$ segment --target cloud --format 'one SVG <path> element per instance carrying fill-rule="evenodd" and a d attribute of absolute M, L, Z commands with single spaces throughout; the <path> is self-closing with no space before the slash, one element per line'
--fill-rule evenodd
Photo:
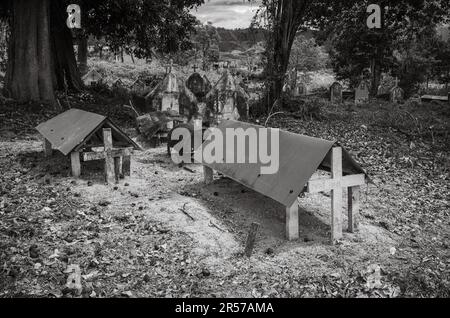
<path fill-rule="evenodd" d="M 217 27 L 223 27 L 229 29 L 242 28 L 246 28 L 250 26 L 251 21 L 255 14 L 259 6 L 260 0 L 250 2 L 243 0 L 206 0 L 205 4 L 194 10 L 192 12 L 202 23 L 211 22 Z"/>

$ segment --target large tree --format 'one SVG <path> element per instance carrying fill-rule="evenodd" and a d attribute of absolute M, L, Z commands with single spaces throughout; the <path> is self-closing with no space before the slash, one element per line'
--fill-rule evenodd
<path fill-rule="evenodd" d="M 66 85 L 70 88 L 81 89 L 81 82 L 74 56 L 71 34 L 65 23 L 65 8 L 61 1 L 49 0 L 15 0 L 7 2 L 7 13 L 9 18 L 11 31 L 8 52 L 8 62 L 5 83 L 6 96 L 19 100 L 54 101 L 54 89 L 63 89 Z"/>
<path fill-rule="evenodd" d="M 266 53 L 267 62 L 266 67 L 266 74 L 268 78 L 267 97 L 269 109 L 278 100 L 280 100 L 287 70 L 289 64 L 292 47 L 298 31 L 310 27 L 316 27 L 321 26 L 331 19 L 338 12 L 351 5 L 351 1 L 331 1 L 301 0 L 263 0 L 259 11 L 255 18 L 254 23 L 268 30 Z"/>
<path fill-rule="evenodd" d="M 268 95 L 269 107 L 280 98 L 294 39 L 299 30 L 305 28 L 317 28 L 337 34 L 343 34 L 342 38 L 348 40 L 346 48 L 350 50 L 355 46 L 361 45 L 361 50 L 355 50 L 355 55 L 364 56 L 364 68 L 372 68 L 375 86 L 381 74 L 382 67 L 386 60 L 385 44 L 394 42 L 390 38 L 401 39 L 405 28 L 410 32 L 416 32 L 418 27 L 441 20 L 446 14 L 448 17 L 449 0 L 406 0 L 392 1 L 384 0 L 380 1 L 356 0 L 339 1 L 297 0 L 262 0 L 261 8 L 255 21 L 262 22 L 262 26 L 269 30 L 269 38 L 267 42 L 267 55 Z M 390 7 L 384 17 L 384 24 L 381 30 L 369 30 L 366 24 L 368 14 L 366 10 L 369 5 L 374 3 L 379 4 L 381 8 Z M 343 23 L 352 31 L 354 36 L 346 39 Z"/>
<path fill-rule="evenodd" d="M 382 11 L 382 24 L 380 29 L 369 29 L 366 23 L 368 15 L 366 10 L 371 1 L 355 1 L 352 6 L 337 13 L 327 26 L 332 42 L 331 55 L 335 72 L 340 79 L 348 79 L 352 84 L 356 84 L 357 80 L 364 70 L 370 68 L 372 82 L 371 95 L 376 96 L 382 72 L 392 70 L 401 80 L 401 85 L 410 92 L 409 85 L 413 79 L 408 77 L 414 77 L 418 82 L 426 72 L 426 68 L 431 66 L 434 54 L 432 40 L 436 25 L 449 17 L 449 6 L 448 1 L 440 0 L 417 0 L 415 1 L 377 1 Z"/>
<path fill-rule="evenodd" d="M 55 90 L 66 88 L 76 90 L 83 88 L 73 49 L 73 34 L 66 24 L 67 15 L 66 10 L 68 3 L 80 4 L 82 11 L 82 26 L 84 30 L 82 38 L 90 34 L 104 38 L 113 49 L 126 48 L 143 57 L 150 57 L 157 46 L 162 52 L 174 52 L 189 46 L 188 35 L 197 21 L 189 13 L 189 9 L 202 3 L 202 0 L 173 0 L 169 1 L 153 0 L 100 0 L 96 1 L 78 0 L 69 1 L 61 0 L 9 0 L 0 2 L 0 18 L 9 21 L 11 32 L 8 51 L 8 63 L 5 84 L 5 92 L 8 97 L 23 101 L 55 101 Z M 79 57 L 85 61 L 84 51 L 86 47 L 82 45 Z"/>

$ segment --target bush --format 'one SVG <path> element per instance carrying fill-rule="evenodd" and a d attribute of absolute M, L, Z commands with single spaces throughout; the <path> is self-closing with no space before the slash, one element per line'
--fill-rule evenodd
<path fill-rule="evenodd" d="M 283 110 L 287 111 L 294 114 L 298 118 L 305 120 L 312 120 L 314 119 L 319 120 L 323 119 L 323 111 L 327 105 L 327 101 L 323 99 L 319 98 L 313 98 L 304 100 L 297 98 L 292 98 L 285 96 L 283 99 Z"/>

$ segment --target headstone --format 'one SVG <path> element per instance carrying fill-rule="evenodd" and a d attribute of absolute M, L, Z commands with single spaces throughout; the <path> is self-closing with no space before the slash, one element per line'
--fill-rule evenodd
<path fill-rule="evenodd" d="M 83 76 L 82 80 L 85 86 L 92 86 L 100 84 L 102 81 L 102 76 L 95 70 L 90 70 L 87 74 Z"/>
<path fill-rule="evenodd" d="M 333 103 L 342 103 L 343 99 L 342 95 L 343 89 L 342 85 L 338 82 L 334 82 L 330 88 L 330 101 Z"/>
<path fill-rule="evenodd" d="M 398 86 L 398 79 L 396 79 L 395 85 L 390 91 L 390 101 L 393 103 L 399 103 L 403 101 L 404 95 L 404 90 Z"/>
<path fill-rule="evenodd" d="M 364 80 L 362 80 L 356 88 L 355 91 L 355 104 L 359 105 L 360 104 L 367 103 L 369 100 L 369 90 L 370 84 L 368 81 Z"/>
<path fill-rule="evenodd" d="M 215 86 L 211 91 L 206 97 L 207 100 L 213 100 L 213 105 L 214 113 L 217 114 L 219 120 L 223 119 L 226 120 L 239 120 L 240 116 L 238 108 L 238 102 L 239 96 L 243 97 L 243 91 L 237 84 L 233 76 L 229 70 L 225 69 L 224 73 Z"/>
<path fill-rule="evenodd" d="M 173 72 L 173 64 L 171 59 L 170 64 L 167 70 L 168 72 L 164 80 L 163 81 L 161 89 L 162 89 L 161 107 L 161 111 L 172 111 L 178 114 L 180 110 L 179 103 L 180 89 L 178 83 L 177 77 Z"/>

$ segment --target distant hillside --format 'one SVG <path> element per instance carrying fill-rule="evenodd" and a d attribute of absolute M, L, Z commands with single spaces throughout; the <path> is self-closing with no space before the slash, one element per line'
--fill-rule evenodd
<path fill-rule="evenodd" d="M 235 50 L 244 51 L 248 50 L 256 44 L 265 40 L 264 31 L 260 29 L 240 29 L 232 30 L 221 28 L 215 28 L 218 36 L 219 42 L 219 48 L 221 52 L 230 52 Z"/>

